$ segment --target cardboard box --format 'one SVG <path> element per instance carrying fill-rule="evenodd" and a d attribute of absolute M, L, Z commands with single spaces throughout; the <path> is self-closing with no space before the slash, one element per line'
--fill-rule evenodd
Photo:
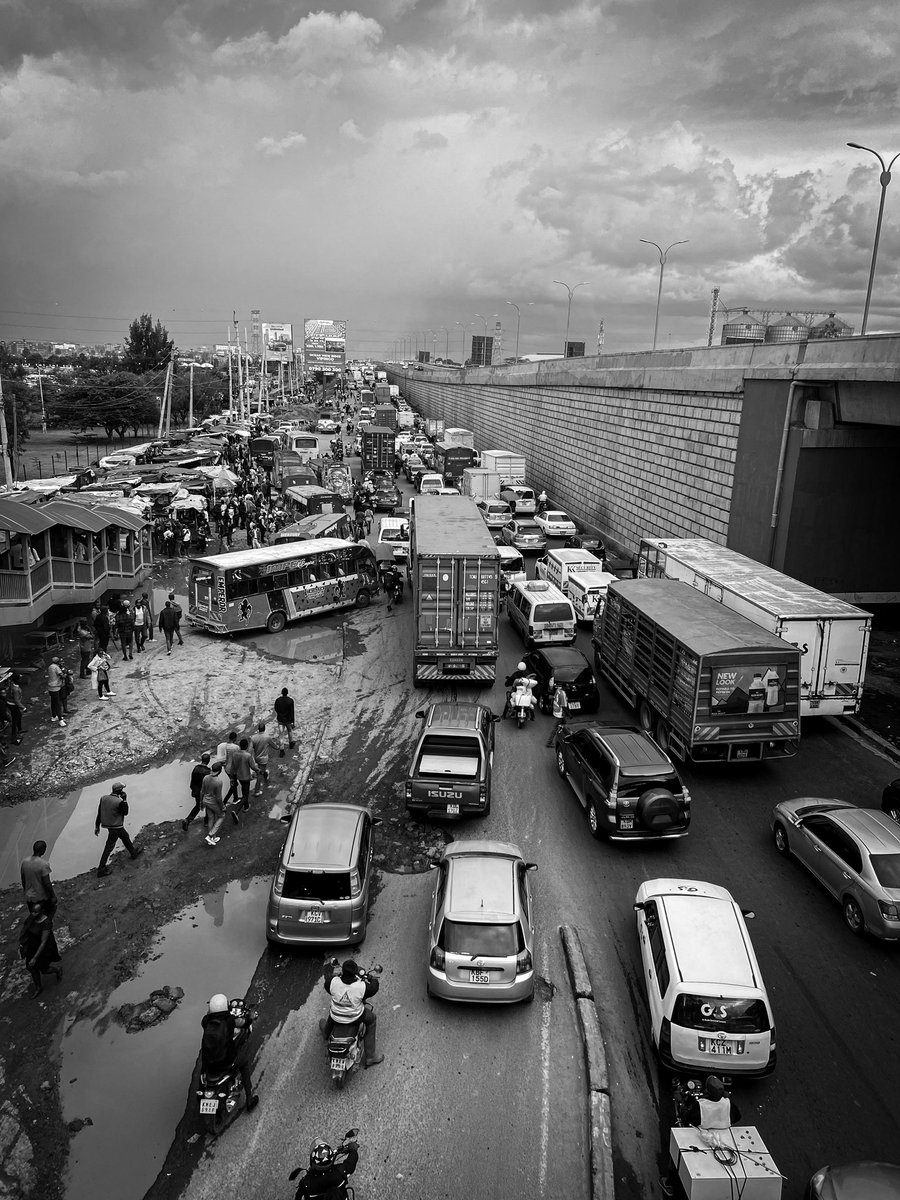
<path fill-rule="evenodd" d="M 672 1128 L 670 1138 L 670 1155 L 688 1200 L 732 1200 L 737 1195 L 743 1200 L 782 1200 L 782 1177 L 755 1127 L 734 1127 L 728 1130 L 704 1131 L 692 1128 Z M 724 1150 L 731 1150 L 736 1158 L 732 1164 L 722 1163 L 715 1155 L 714 1134 Z"/>

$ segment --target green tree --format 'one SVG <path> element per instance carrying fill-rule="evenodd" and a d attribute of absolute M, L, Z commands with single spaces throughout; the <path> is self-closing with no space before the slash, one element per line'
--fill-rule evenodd
<path fill-rule="evenodd" d="M 115 436 L 123 438 L 129 429 L 137 433 L 141 425 L 151 423 L 157 419 L 158 412 L 157 393 L 162 394 L 163 378 L 137 375 L 125 372 L 119 372 L 114 374 L 84 378 L 60 390 L 59 394 L 48 406 L 48 418 L 53 425 L 83 431 L 99 427 L 103 428 L 109 441 Z"/>
<path fill-rule="evenodd" d="M 164 369 L 174 351 L 174 344 L 166 329 L 158 319 L 154 326 L 151 314 L 144 313 L 130 324 L 128 336 L 125 341 L 122 365 L 125 370 L 137 374 Z"/>

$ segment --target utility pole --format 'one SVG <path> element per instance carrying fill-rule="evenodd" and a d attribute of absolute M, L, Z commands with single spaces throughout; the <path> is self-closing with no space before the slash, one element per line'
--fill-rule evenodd
<path fill-rule="evenodd" d="M 238 325 L 236 317 L 236 313 L 233 313 L 237 356 L 238 380 L 238 415 L 239 419 L 243 419 L 243 400 L 244 394 L 243 371 L 243 366 Z"/>
<path fill-rule="evenodd" d="M 190 364 L 189 373 L 189 400 L 188 423 L 188 429 L 193 428 L 193 383 L 194 363 L 193 360 Z"/>
<path fill-rule="evenodd" d="M 12 468 L 5 416 L 5 408 L 3 400 L 2 379 L 0 377 L 0 453 L 2 453 L 4 468 L 4 475 L 6 486 L 11 489 L 13 484 Z"/>
<path fill-rule="evenodd" d="M 41 426 L 42 432 L 47 432 L 47 422 L 44 397 L 42 386 L 42 374 L 38 371 L 38 382 L 41 406 Z"/>
<path fill-rule="evenodd" d="M 710 348 L 713 344 L 718 313 L 720 291 L 719 287 L 712 288 L 711 300 L 710 317 L 708 335 L 708 345 Z"/>
<path fill-rule="evenodd" d="M 166 391 L 168 399 L 166 406 L 166 437 L 170 437 L 171 423 L 171 416 L 173 389 L 174 361 L 174 351 L 168 366 L 166 385 Z"/>

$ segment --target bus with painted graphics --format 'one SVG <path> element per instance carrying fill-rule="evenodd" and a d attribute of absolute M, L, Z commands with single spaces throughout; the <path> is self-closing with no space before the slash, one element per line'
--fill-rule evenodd
<path fill-rule="evenodd" d="M 321 538 L 191 559 L 188 623 L 213 633 L 222 634 L 263 629 L 273 633 L 280 632 L 289 623 L 330 610 L 351 607 L 365 608 L 379 591 L 375 555 L 369 546 L 334 538 Z"/>

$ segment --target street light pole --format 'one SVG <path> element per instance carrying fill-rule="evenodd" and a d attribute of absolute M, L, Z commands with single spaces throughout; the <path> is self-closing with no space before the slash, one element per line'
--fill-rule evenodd
<path fill-rule="evenodd" d="M 887 187 L 891 180 L 891 169 L 900 154 L 895 154 L 887 168 L 882 157 L 877 151 L 856 143 L 848 142 L 848 147 L 864 150 L 874 155 L 878 160 L 882 169 L 880 177 L 881 193 L 869 275 L 863 317 L 860 333 L 865 336 L 867 329 L 867 325 L 874 279 Z"/>
<path fill-rule="evenodd" d="M 464 323 L 456 320 L 455 324 L 460 326 L 462 337 L 461 364 L 464 368 L 465 365 L 465 341 L 468 328 L 468 323 Z"/>
<path fill-rule="evenodd" d="M 584 282 L 577 284 L 572 287 L 561 281 L 554 280 L 553 282 L 565 288 L 568 294 L 568 303 L 566 328 L 563 358 L 567 357 L 572 300 L 574 292 L 579 287 L 588 285 Z"/>
<path fill-rule="evenodd" d="M 687 244 L 689 239 L 677 241 L 669 245 L 665 251 L 655 242 L 644 239 L 639 239 L 642 243 L 652 245 L 658 250 L 660 258 L 660 269 L 658 291 L 652 350 L 656 349 L 664 269 L 665 267 L 668 252 L 675 246 L 679 244 Z"/>
<path fill-rule="evenodd" d="M 516 342 L 515 345 L 515 359 L 518 360 L 519 352 L 519 341 L 520 321 L 521 315 L 519 306 L 512 301 L 506 300 L 505 302 L 515 308 L 517 315 Z"/>

